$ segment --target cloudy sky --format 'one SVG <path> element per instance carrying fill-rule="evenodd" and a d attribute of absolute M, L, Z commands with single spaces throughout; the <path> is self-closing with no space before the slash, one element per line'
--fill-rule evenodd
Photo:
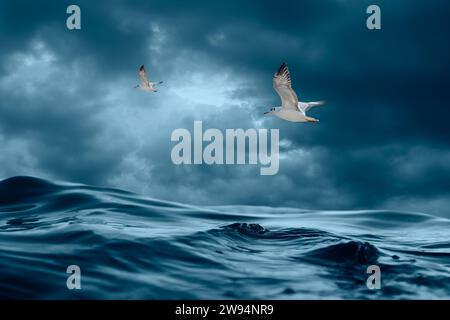
<path fill-rule="evenodd" d="M 448 16 L 449 1 L 326 0 L 283 1 L 0 1 L 0 179 L 21 175 L 115 187 L 166 200 L 208 205 L 241 204 L 299 207 L 309 209 L 386 209 L 419 211 L 450 217 L 450 116 Z M 279 174 L 272 176 L 259 176 L 259 166 L 175 166 L 169 157 L 174 143 L 169 140 L 175 128 L 193 129 L 193 120 L 202 120 L 205 128 L 279 128 L 282 142 Z M 272 75 L 281 62 L 288 62 L 294 87 L 303 101 L 327 99 L 326 106 L 311 111 L 311 116 L 321 119 L 319 124 L 295 124 L 261 115 L 270 107 L 279 105 L 279 99 L 272 87 Z M 152 79 L 165 81 L 157 94 L 132 89 L 137 83 L 137 68 L 144 63 Z M 378 3 L 382 14 L 382 30 L 370 31 L 366 28 L 366 7 Z M 66 7 L 75 3 L 81 7 L 81 30 L 66 29 Z"/>

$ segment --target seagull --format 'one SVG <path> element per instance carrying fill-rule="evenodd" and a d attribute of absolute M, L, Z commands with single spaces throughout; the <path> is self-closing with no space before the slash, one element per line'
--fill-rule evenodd
<path fill-rule="evenodd" d="M 306 111 L 313 107 L 323 105 L 325 101 L 307 102 L 300 102 L 295 92 L 291 86 L 291 77 L 286 63 L 282 63 L 278 70 L 273 77 L 273 87 L 280 97 L 282 103 L 281 107 L 274 107 L 264 113 L 274 115 L 282 119 L 293 122 L 319 122 L 319 120 L 306 115 Z"/>
<path fill-rule="evenodd" d="M 135 88 L 139 88 L 144 91 L 148 91 L 157 92 L 156 85 L 163 83 L 163 81 L 155 82 L 149 82 L 147 76 L 144 66 L 143 64 L 139 69 L 139 77 L 141 81 L 141 84 L 136 86 L 135 87 Z"/>

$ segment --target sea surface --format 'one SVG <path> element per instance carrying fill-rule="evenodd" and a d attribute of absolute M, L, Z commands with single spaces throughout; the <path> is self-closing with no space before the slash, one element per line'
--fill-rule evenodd
<path fill-rule="evenodd" d="M 291 208 L 279 208 L 248 206 L 201 207 L 157 200 L 119 190 L 64 183 L 58 183 L 30 177 L 14 177 L 0 182 L 0 298 L 5 299 L 450 299 L 450 220 L 421 213 L 394 211 L 314 211 Z M 68 290 L 66 283 L 70 274 L 66 273 L 68 265 L 78 265 L 81 271 L 81 289 Z M 381 273 L 381 289 L 369 290 L 366 284 L 368 276 L 367 267 L 371 265 L 378 265 Z"/>

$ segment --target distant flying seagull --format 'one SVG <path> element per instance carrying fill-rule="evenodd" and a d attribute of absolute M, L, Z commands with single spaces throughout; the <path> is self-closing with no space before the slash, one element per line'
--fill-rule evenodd
<path fill-rule="evenodd" d="M 148 91 L 157 92 L 156 85 L 163 83 L 163 81 L 155 82 L 149 82 L 144 66 L 143 64 L 139 69 L 139 77 L 141 81 L 140 85 L 135 86 L 135 88 L 139 88 L 144 91 Z"/>
<path fill-rule="evenodd" d="M 299 102 L 297 95 L 291 86 L 291 77 L 287 66 L 284 62 L 273 76 L 273 86 L 280 97 L 282 103 L 281 107 L 273 108 L 263 114 L 271 114 L 288 121 L 295 122 L 317 122 L 320 120 L 306 116 L 306 111 L 313 107 L 323 105 L 325 101 L 309 102 Z"/>

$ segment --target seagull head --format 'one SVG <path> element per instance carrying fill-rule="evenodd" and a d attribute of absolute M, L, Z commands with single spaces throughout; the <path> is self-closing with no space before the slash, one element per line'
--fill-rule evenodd
<path fill-rule="evenodd" d="M 277 108 L 273 107 L 268 111 L 264 112 L 264 115 L 271 114 L 272 114 L 277 110 L 275 109 Z"/>

